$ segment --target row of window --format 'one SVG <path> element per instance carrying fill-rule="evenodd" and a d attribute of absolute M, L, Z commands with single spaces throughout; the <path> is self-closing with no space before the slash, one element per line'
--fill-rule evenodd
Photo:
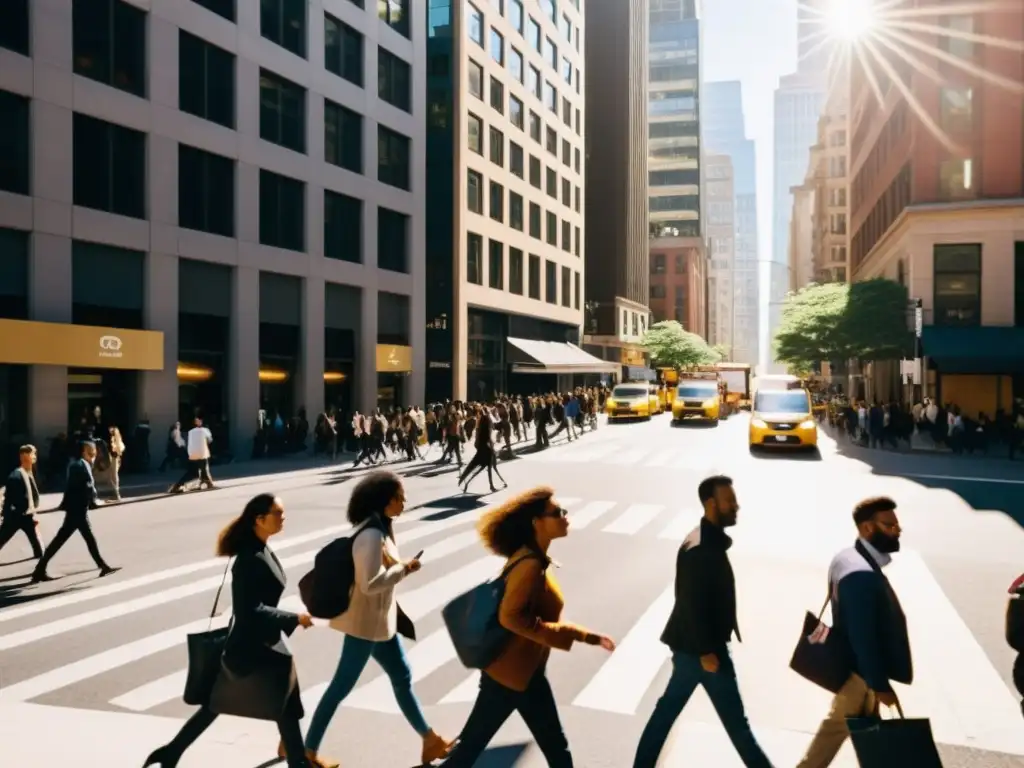
<path fill-rule="evenodd" d="M 525 281 L 525 295 L 532 299 L 541 300 L 541 256 L 529 253 L 528 262 L 524 262 L 524 252 L 518 248 L 508 247 L 507 289 L 511 294 L 524 295 L 524 277 Z M 581 274 L 565 266 L 561 266 L 561 281 L 558 280 L 558 266 L 554 261 L 544 260 L 544 302 L 579 309 L 581 305 Z M 486 265 L 486 284 L 493 289 L 506 291 L 505 244 L 491 238 L 488 242 Z M 467 282 L 481 286 L 485 284 L 484 238 L 479 234 L 467 232 Z M 523 270 L 528 263 L 528 271 Z"/>

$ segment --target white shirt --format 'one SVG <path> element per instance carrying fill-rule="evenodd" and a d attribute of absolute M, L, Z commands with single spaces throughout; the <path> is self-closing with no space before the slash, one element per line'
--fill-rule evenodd
<path fill-rule="evenodd" d="M 354 533 L 352 551 L 355 570 L 355 577 L 348 609 L 345 613 L 330 620 L 331 628 L 364 640 L 383 641 L 391 639 L 397 632 L 397 606 L 394 599 L 394 589 L 406 576 L 405 567 L 399 560 L 397 544 L 376 529 L 362 530 L 368 523 L 363 523 Z M 384 568 L 384 551 L 395 564 Z"/>
<path fill-rule="evenodd" d="M 26 514 L 34 514 L 37 510 L 32 491 L 32 484 L 29 473 L 23 468 L 19 467 L 18 469 L 21 474 L 25 484 L 28 503 Z"/>
<path fill-rule="evenodd" d="M 212 440 L 212 435 L 209 429 L 202 426 L 198 426 L 189 430 L 187 438 L 187 449 L 190 460 L 205 460 L 210 458 L 210 453 L 209 444 Z"/>

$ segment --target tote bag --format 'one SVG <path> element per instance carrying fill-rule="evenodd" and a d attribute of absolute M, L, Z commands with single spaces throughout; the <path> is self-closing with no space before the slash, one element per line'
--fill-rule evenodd
<path fill-rule="evenodd" d="M 899 718 L 883 719 L 878 717 L 848 718 L 847 723 L 860 768 L 942 768 L 942 761 L 935 744 L 929 719 L 906 719 L 901 708 L 897 703 Z"/>
<path fill-rule="evenodd" d="M 850 677 L 851 670 L 847 654 L 832 629 L 821 620 L 831 600 L 831 586 L 828 595 L 817 617 L 808 611 L 805 615 L 802 630 L 790 662 L 790 668 L 806 679 L 832 693 L 838 692 Z"/>
<path fill-rule="evenodd" d="M 212 630 L 212 624 L 231 563 L 230 558 L 224 572 L 221 583 L 218 588 L 210 615 L 207 631 L 188 635 L 187 640 L 188 664 L 186 680 L 183 698 L 185 703 L 191 705 L 202 705 L 208 702 L 215 681 L 220 669 L 222 656 L 229 630 L 228 627 Z"/>

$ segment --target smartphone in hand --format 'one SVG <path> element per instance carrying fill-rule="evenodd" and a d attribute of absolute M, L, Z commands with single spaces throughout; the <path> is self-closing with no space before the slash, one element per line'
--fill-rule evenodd
<path fill-rule="evenodd" d="M 419 561 L 422 557 L 425 551 L 421 549 L 414 557 L 413 560 Z"/>

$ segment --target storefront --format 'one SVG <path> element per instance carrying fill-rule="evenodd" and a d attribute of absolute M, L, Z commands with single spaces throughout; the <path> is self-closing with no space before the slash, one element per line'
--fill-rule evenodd
<path fill-rule="evenodd" d="M 577 346 L 568 342 L 541 341 L 509 337 L 506 341 L 506 357 L 510 364 L 513 379 L 524 377 L 534 378 L 544 382 L 544 386 L 537 386 L 527 391 L 542 392 L 567 392 L 573 389 L 578 378 L 590 374 L 618 375 L 620 367 L 617 363 L 600 360 Z"/>
<path fill-rule="evenodd" d="M 963 327 L 925 326 L 922 335 L 922 349 L 928 363 L 928 380 L 935 386 L 929 386 L 926 394 L 942 404 L 952 404 L 958 406 L 964 414 L 975 420 L 981 412 L 993 419 L 998 410 L 1011 411 L 1015 400 L 1024 397 L 1024 327 L 1005 327 L 987 326 Z"/>
<path fill-rule="evenodd" d="M 412 348 L 408 346 L 388 344 L 377 344 L 376 349 L 376 366 L 378 383 L 377 394 L 377 407 L 384 411 L 397 407 L 409 407 L 414 404 L 406 401 L 408 394 L 407 387 L 408 377 L 412 370 Z"/>

